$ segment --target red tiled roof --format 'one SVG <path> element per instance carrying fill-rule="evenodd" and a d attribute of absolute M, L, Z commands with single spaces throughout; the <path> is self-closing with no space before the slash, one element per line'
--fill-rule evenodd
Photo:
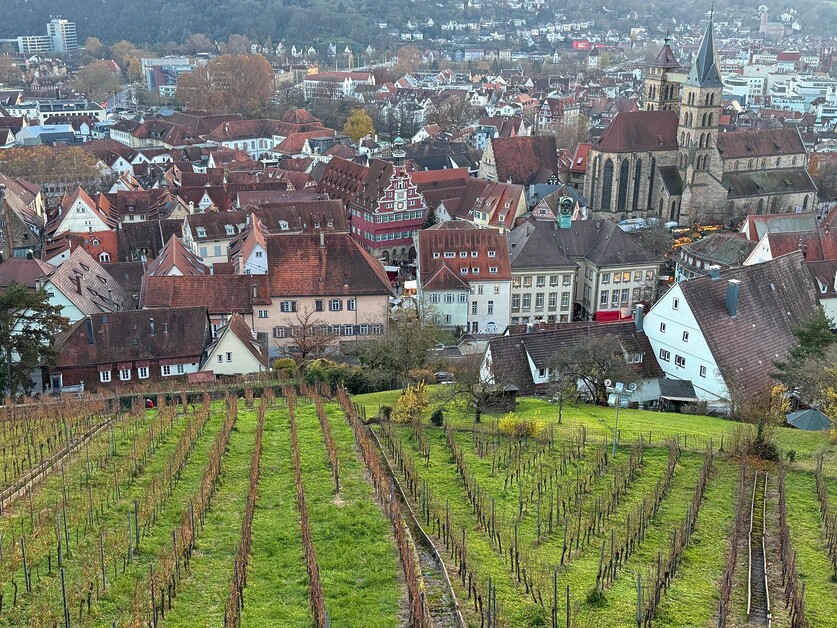
<path fill-rule="evenodd" d="M 774 157 L 782 155 L 804 155 L 806 151 L 796 127 L 784 129 L 775 129 L 736 131 L 718 134 L 717 143 L 718 149 L 723 159 Z"/>
<path fill-rule="evenodd" d="M 205 276 L 146 276 L 141 296 L 140 307 L 145 308 L 160 308 L 201 306 L 206 308 L 210 314 L 252 313 L 254 305 L 267 305 L 272 302 L 268 294 L 268 279 L 266 275 L 209 275 Z"/>
<path fill-rule="evenodd" d="M 164 276 L 170 275 L 177 270 L 176 274 L 187 276 L 205 276 L 209 274 L 209 269 L 198 256 L 194 255 L 182 242 L 176 235 L 172 235 L 159 254 L 146 270 L 145 277 Z"/>
<path fill-rule="evenodd" d="M 579 174 L 583 174 L 586 172 L 589 153 L 593 144 L 587 143 L 581 143 L 577 148 L 572 158 L 572 164 L 569 169 L 570 172 Z"/>
<path fill-rule="evenodd" d="M 544 173 L 557 174 L 558 170 L 556 141 L 554 136 L 525 136 L 504 139 L 500 138 L 492 139 L 492 147 L 499 181 L 525 185 L 546 182 L 541 180 Z"/>
<path fill-rule="evenodd" d="M 505 239 L 496 229 L 480 229 L 465 221 L 448 221 L 461 224 L 442 223 L 433 227 L 419 231 L 419 266 L 422 285 L 437 273 L 437 267 L 442 264 L 448 265 L 458 276 L 467 281 L 497 281 L 510 280 L 511 274 L 508 252 Z M 497 273 L 489 273 L 489 267 L 497 267 Z M 454 257 L 445 258 L 445 252 L 454 253 Z M 478 274 L 472 273 L 475 267 L 480 269 Z M 472 257 L 472 251 L 477 251 L 477 257 Z M 489 251 L 494 251 L 494 256 L 489 258 Z M 466 257 L 461 256 L 462 251 L 466 253 Z"/>
<path fill-rule="evenodd" d="M 390 295 L 391 290 L 390 282 L 380 262 L 371 257 L 348 233 L 322 233 L 318 235 L 272 235 L 267 237 L 270 290 L 272 296 Z"/>
<path fill-rule="evenodd" d="M 678 148 L 677 138 L 678 118 L 674 111 L 662 110 L 660 111 L 640 111 L 619 113 L 610 124 L 595 145 L 596 151 L 606 153 L 619 153 L 674 150 Z"/>
<path fill-rule="evenodd" d="M 774 233 L 768 233 L 767 238 L 772 256 L 774 258 L 796 251 L 801 250 L 806 261 L 837 260 L 837 232 L 829 229 L 818 229 L 809 231 Z"/>

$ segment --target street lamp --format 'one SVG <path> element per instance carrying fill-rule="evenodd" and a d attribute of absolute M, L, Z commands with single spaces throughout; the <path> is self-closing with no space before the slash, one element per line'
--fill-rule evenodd
<path fill-rule="evenodd" d="M 615 458 L 616 452 L 618 433 L 618 422 L 619 410 L 621 406 L 621 401 L 623 397 L 631 397 L 633 393 L 637 389 L 637 385 L 634 383 L 625 384 L 617 381 L 613 387 L 610 379 L 606 379 L 604 383 L 608 391 L 616 396 L 616 408 L 615 425 L 613 434 L 612 457 Z"/>

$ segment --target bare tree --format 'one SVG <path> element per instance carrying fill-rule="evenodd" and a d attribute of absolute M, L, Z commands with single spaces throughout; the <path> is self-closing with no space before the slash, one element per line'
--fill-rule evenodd
<path fill-rule="evenodd" d="M 452 95 L 447 98 L 432 108 L 426 117 L 426 122 L 437 124 L 445 130 L 452 129 L 458 129 L 467 125 L 473 121 L 475 116 L 476 111 L 468 99 L 458 95 Z"/>
<path fill-rule="evenodd" d="M 553 372 L 564 378 L 581 383 L 579 392 L 587 392 L 596 403 L 605 403 L 607 399 L 606 379 L 626 382 L 636 376 L 636 370 L 626 361 L 623 347 L 617 337 L 607 335 L 580 339 L 574 346 L 554 355 L 551 361 Z"/>
<path fill-rule="evenodd" d="M 410 371 L 423 368 L 427 364 L 428 354 L 439 336 L 439 330 L 428 316 L 419 317 L 416 313 L 409 310 L 403 310 L 393 315 L 386 332 L 379 336 L 372 336 L 363 341 L 360 348 L 360 359 L 366 365 L 389 374 L 392 378 L 398 378 L 402 384 L 406 382 Z"/>
<path fill-rule="evenodd" d="M 282 343 L 277 340 L 275 344 L 281 355 L 293 359 L 299 366 L 309 360 L 324 356 L 336 343 L 338 335 L 331 331 L 331 326 L 321 319 L 316 317 L 316 312 L 308 308 L 304 309 L 285 319 L 288 331 L 286 338 L 287 342 Z"/>

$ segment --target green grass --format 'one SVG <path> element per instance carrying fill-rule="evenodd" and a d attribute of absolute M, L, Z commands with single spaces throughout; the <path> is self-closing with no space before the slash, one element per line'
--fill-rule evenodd
<path fill-rule="evenodd" d="M 658 553 L 667 554 L 673 530 L 684 520 L 704 457 L 698 453 L 712 441 L 717 452 L 723 438 L 726 446 L 739 425 L 726 419 L 622 409 L 619 414 L 620 452 L 603 477 L 593 482 L 582 506 L 584 514 L 595 508 L 595 499 L 612 481 L 615 466 L 626 462 L 628 446 L 642 435 L 647 444 L 643 466 L 600 536 L 558 570 L 559 612 L 563 617 L 563 592 L 569 584 L 579 626 L 635 626 L 637 572 L 642 573 L 645 584 Z M 672 585 L 660 604 L 655 625 L 677 627 L 712 625 L 716 621 L 719 587 L 728 556 L 728 539 L 734 517 L 738 462 L 717 454 L 694 534 Z M 790 508 L 789 518 L 802 576 L 807 586 L 806 600 L 811 625 L 837 626 L 832 610 L 837 592 L 825 553 L 812 471 L 818 455 L 825 455 L 827 476 L 837 476 L 837 455 L 826 434 L 777 427 L 776 433 L 780 448 L 797 452 L 786 481 Z M 483 588 L 490 574 L 497 584 L 498 608 L 502 619 L 512 626 L 532 625 L 534 614 L 530 601 L 477 523 L 442 430 L 424 423 L 432 449 L 428 468 L 420 460 L 410 428 L 396 427 L 393 434 L 403 442 L 419 476 L 429 481 L 437 504 L 448 500 L 456 529 L 467 528 L 469 561 Z M 458 428 L 456 439 L 485 496 L 495 499 L 497 519 L 507 529 L 517 520 L 525 564 L 534 572 L 548 610 L 552 602 L 551 572 L 560 559 L 563 534 L 559 524 L 548 539 L 537 542 L 535 503 L 529 503 L 518 521 L 518 484 L 504 486 L 505 468 L 492 469 L 492 455 L 478 456 L 472 444 L 473 415 L 459 403 L 446 405 L 446 421 Z M 649 493 L 664 470 L 666 457 L 665 441 L 678 437 L 684 450 L 668 495 L 650 526 L 644 542 L 620 571 L 616 581 L 595 604 L 587 597 L 595 584 L 602 538 L 624 530 L 626 518 Z M 568 442 L 583 425 L 588 435 L 588 457 L 612 437 L 616 417 L 614 408 L 581 405 L 565 407 L 563 426 L 555 426 L 556 442 Z M 557 423 L 557 406 L 542 400 L 520 399 L 516 412 L 526 419 L 537 418 L 548 423 Z M 396 404 L 400 390 L 354 397 L 355 402 L 366 407 L 367 416 L 375 416 L 379 406 Z M 546 474 L 556 465 L 561 447 L 541 460 Z M 482 415 L 487 428 L 503 415 Z M 583 476 L 585 463 L 570 464 L 570 480 L 578 466 Z M 437 406 L 432 394 L 425 420 Z M 734 591 L 733 600 L 740 606 L 740 591 Z M 743 611 L 735 606 L 732 617 L 741 617 Z M 524 487 L 532 484 L 532 473 L 524 481 Z M 478 618 L 470 614 L 468 622 L 479 624 Z M 465 596 L 464 588 L 457 586 L 459 596 Z"/>
<path fill-rule="evenodd" d="M 712 441 L 716 450 L 720 447 L 722 438 L 727 448 L 733 433 L 742 425 L 724 418 L 624 409 L 619 412 L 620 442 L 633 441 L 642 435 L 654 445 L 679 435 L 685 448 L 701 450 Z M 827 433 L 780 427 L 776 429 L 776 439 L 783 452 L 794 450 L 796 454 L 794 468 L 814 471 L 817 456 L 824 456 L 826 475 L 837 478 L 837 446 L 828 442 Z M 615 424 L 615 408 L 583 404 L 563 406 L 563 423 L 567 432 L 574 432 L 579 426 L 584 426 L 592 438 L 612 437 Z M 543 399 L 521 398 L 515 412 L 525 419 L 536 418 L 549 423 L 557 423 L 558 406 Z M 380 405 L 394 405 L 400 395 L 400 389 L 356 396 L 352 399 L 359 405 L 365 407 L 368 417 L 376 416 Z M 466 427 L 473 424 L 473 414 L 457 402 L 446 405 L 446 419 L 457 425 Z M 441 403 L 435 398 L 444 396 L 446 386 L 431 386 L 430 401 L 427 416 Z M 483 414 L 482 421 L 487 423 L 503 416 Z"/>
<path fill-rule="evenodd" d="M 674 627 L 707 626 L 716 615 L 719 598 L 718 585 L 725 569 L 727 558 L 727 542 L 734 520 L 738 469 L 735 464 L 716 458 L 713 472 L 707 488 L 690 545 L 686 550 L 681 564 L 672 586 L 658 607 L 658 617 L 661 625 Z"/>
<path fill-rule="evenodd" d="M 265 419 L 260 477 L 252 531 L 251 560 L 248 570 L 248 579 L 244 594 L 244 608 L 242 612 L 242 625 L 259 627 L 271 625 L 293 627 L 311 626 L 313 620 L 309 609 L 308 580 L 305 566 L 301 534 L 296 506 L 296 495 L 294 483 L 287 410 L 277 402 L 277 406 L 268 410 Z"/>
<path fill-rule="evenodd" d="M 335 494 L 325 446 L 314 406 L 298 402 L 296 412 L 302 471 L 314 545 L 318 561 L 327 610 L 333 625 L 350 627 L 375 626 L 397 626 L 401 593 L 399 582 L 399 564 L 391 534 L 390 523 L 374 501 L 373 493 L 365 478 L 365 469 L 353 449 L 353 436 L 350 428 L 335 404 L 327 404 L 326 408 L 337 448 L 341 480 L 340 493 Z"/>
<path fill-rule="evenodd" d="M 428 437 L 431 450 L 430 465 L 426 467 L 409 447 L 405 447 L 405 453 L 412 453 L 415 460 L 415 468 L 420 478 L 428 480 L 436 505 L 444 509 L 446 502 L 450 509 L 451 527 L 458 534 L 465 528 L 469 559 L 484 592 L 489 576 L 493 579 L 497 590 L 497 605 L 500 616 L 514 626 L 526 625 L 527 618 L 532 611 L 532 603 L 524 599 L 524 589 L 512 577 L 506 562 L 500 557 L 488 538 L 479 528 L 476 520 L 441 430 L 428 428 Z M 473 607 L 468 603 L 466 590 L 456 578 L 456 569 L 449 564 L 448 569 L 464 610 L 469 613 Z M 448 553 L 442 552 L 446 558 Z"/>
<path fill-rule="evenodd" d="M 820 627 L 837 627 L 837 617 L 834 612 L 837 601 L 837 584 L 832 578 L 834 571 L 828 559 L 816 490 L 814 477 L 807 473 L 787 473 L 785 480 L 785 491 L 788 508 L 788 524 L 791 534 L 792 547 L 797 553 L 797 567 L 799 575 L 806 587 L 806 615 L 810 625 Z"/>
<path fill-rule="evenodd" d="M 204 529 L 198 536 L 188 575 L 179 584 L 177 597 L 171 610 L 166 613 L 165 626 L 223 626 L 225 605 L 230 592 L 233 565 L 241 535 L 241 527 L 249 486 L 249 472 L 253 453 L 257 419 L 255 411 L 247 411 L 242 408 L 230 438 L 221 473 L 221 481 L 206 517 Z"/>
<path fill-rule="evenodd" d="M 149 572 L 149 565 L 156 562 L 158 556 L 163 548 L 168 548 L 171 542 L 171 532 L 180 522 L 181 518 L 198 487 L 214 441 L 223 423 L 223 410 L 216 404 L 203 432 L 197 440 L 179 479 L 172 488 L 172 492 L 161 509 L 156 522 L 148 534 L 140 536 L 141 554 L 135 558 L 124 574 L 111 584 L 99 603 L 93 607 L 94 620 L 100 625 L 109 627 L 114 620 L 120 625 L 127 623 L 131 615 L 130 603 L 137 581 L 142 581 Z M 154 459 L 159 465 L 156 469 L 164 468 L 165 458 Z M 130 509 L 127 507 L 119 522 L 125 520 Z M 150 467 L 144 472 L 152 473 L 155 469 Z"/>
<path fill-rule="evenodd" d="M 121 484 L 121 499 L 97 516 L 97 529 L 111 532 L 124 529 L 127 538 L 127 514 L 133 509 L 133 499 L 140 499 L 154 474 L 162 468 L 167 458 L 174 450 L 185 428 L 184 417 L 178 417 L 164 439 L 149 458 L 141 474 Z M 47 558 L 41 558 L 40 579 L 33 588 L 35 599 L 22 597 L 22 574 L 18 579 L 19 588 L 18 608 L 9 615 L 6 610 L 0 618 L 0 625 L 8 621 L 15 623 L 29 617 L 29 613 L 43 613 L 48 606 L 62 616 L 62 608 L 59 579 L 55 568 L 56 562 L 53 545 L 52 575 L 46 575 Z M 77 525 L 70 524 L 70 552 L 65 561 L 65 571 L 68 593 L 72 597 L 75 591 L 73 586 L 80 582 L 80 574 L 84 564 L 98 557 L 98 534 L 83 535 L 83 529 L 76 535 Z M 75 487 L 70 493 L 75 509 L 83 513 L 86 509 L 83 494 L 78 491 L 78 478 L 84 474 L 83 465 L 74 464 L 66 469 L 67 483 Z M 55 502 L 61 498 L 61 475 L 59 469 L 43 486 L 42 498 Z M 115 461 L 132 456 L 133 452 L 129 439 L 119 441 Z M 107 486 L 113 478 L 105 471 L 92 474 L 91 481 L 94 487 Z M 106 555 L 109 585 L 113 580 L 112 551 Z M 10 584 L 5 592 L 9 596 L 11 589 Z"/>

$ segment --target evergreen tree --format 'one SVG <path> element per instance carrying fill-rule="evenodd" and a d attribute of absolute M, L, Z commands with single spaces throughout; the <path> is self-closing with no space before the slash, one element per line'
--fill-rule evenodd
<path fill-rule="evenodd" d="M 431 227 L 439 223 L 438 217 L 434 208 L 430 207 L 429 206 L 426 216 L 425 220 L 421 228 L 425 229 Z"/>

